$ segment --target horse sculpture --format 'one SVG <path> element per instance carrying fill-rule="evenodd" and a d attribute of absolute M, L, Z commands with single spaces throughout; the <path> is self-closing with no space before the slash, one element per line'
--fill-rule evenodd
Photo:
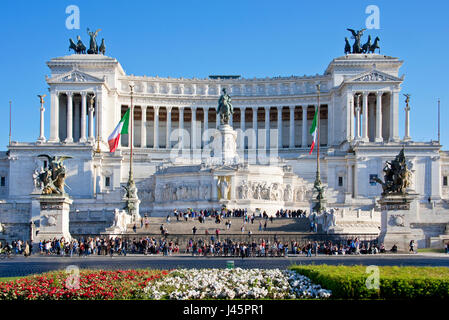
<path fill-rule="evenodd" d="M 351 46 L 347 37 L 345 37 L 345 46 L 344 53 L 346 54 L 350 54 L 351 52 Z"/>
<path fill-rule="evenodd" d="M 70 37 L 69 41 L 70 45 L 69 46 L 69 50 L 75 50 L 73 51 L 77 54 L 85 54 L 86 52 L 86 48 L 82 42 L 80 38 L 80 36 L 78 36 L 77 39 L 78 40 L 77 45 Z"/>
<path fill-rule="evenodd" d="M 387 161 L 383 169 L 384 173 L 384 181 L 376 177 L 377 178 L 372 179 L 381 185 L 383 190 L 382 195 L 393 194 L 406 194 L 406 188 L 409 187 L 411 179 L 411 174 L 408 168 L 405 159 L 404 150 L 403 148 L 393 161 Z"/>
<path fill-rule="evenodd" d="M 105 55 L 106 46 L 105 48 L 104 38 L 103 38 L 99 48 L 99 52 L 103 55 Z"/>
<path fill-rule="evenodd" d="M 374 53 L 376 49 L 379 49 L 379 53 L 380 53 L 380 49 L 379 42 L 380 41 L 379 37 L 376 37 L 373 44 L 371 45 L 369 49 L 369 53 Z"/>
<path fill-rule="evenodd" d="M 219 97 L 217 112 L 220 116 L 220 123 L 223 124 L 229 124 L 230 116 L 234 113 L 232 105 L 230 96 L 226 93 L 226 88 L 222 89 L 223 94 Z"/>
<path fill-rule="evenodd" d="M 363 53 L 367 53 L 370 50 L 371 46 L 371 35 L 368 35 L 368 40 L 362 47 L 362 51 Z"/>

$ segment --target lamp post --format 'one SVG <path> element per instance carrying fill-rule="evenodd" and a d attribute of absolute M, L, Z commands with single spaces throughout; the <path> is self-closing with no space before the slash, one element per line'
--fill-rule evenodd
<path fill-rule="evenodd" d="M 314 184 L 314 188 L 317 193 L 315 204 L 313 207 L 313 211 L 318 213 L 325 209 L 324 204 L 324 188 L 321 182 L 320 175 L 320 84 L 316 84 L 317 92 L 317 101 L 318 99 L 317 108 L 317 146 L 317 165 L 316 178 Z"/>
<path fill-rule="evenodd" d="M 129 124 L 130 128 L 129 132 L 130 136 L 130 165 L 129 176 L 127 185 L 126 190 L 125 200 L 126 204 L 126 208 L 128 212 L 132 217 L 132 222 L 137 224 L 137 221 L 140 217 L 139 211 L 139 207 L 140 201 L 137 193 L 138 191 L 133 178 L 133 137 L 134 115 L 133 97 L 134 89 L 134 83 L 130 83 L 130 94 L 131 100 L 130 115 L 130 119 Z"/>

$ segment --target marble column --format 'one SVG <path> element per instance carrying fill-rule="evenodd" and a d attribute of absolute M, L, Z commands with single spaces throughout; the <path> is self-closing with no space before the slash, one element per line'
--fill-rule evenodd
<path fill-rule="evenodd" d="M 80 124 L 81 126 L 81 108 L 82 98 L 78 101 L 77 97 L 74 96 L 73 103 L 73 130 L 73 138 L 74 142 L 79 142 L 80 137 L 81 135 L 80 130 L 81 132 Z"/>
<path fill-rule="evenodd" d="M 243 151 L 245 148 L 245 135 L 246 125 L 245 112 L 246 108 L 245 106 L 241 106 L 240 109 L 240 124 L 241 134 L 240 143 L 240 147 Z"/>
<path fill-rule="evenodd" d="M 368 92 L 363 92 L 362 94 L 363 98 L 363 102 L 362 121 L 362 140 L 366 142 L 369 142 L 368 135 Z"/>
<path fill-rule="evenodd" d="M 244 106 L 240 107 L 240 127 L 243 133 L 246 129 L 246 123 L 245 114 L 246 108 L 247 107 Z"/>
<path fill-rule="evenodd" d="M 399 96 L 399 91 L 395 89 L 391 91 L 390 104 L 390 113 L 389 130 L 390 134 L 389 137 L 389 141 L 399 141 L 398 124 L 399 126 L 398 119 L 399 99 L 398 94 Z"/>
<path fill-rule="evenodd" d="M 50 136 L 48 142 L 59 142 L 59 94 L 60 93 L 55 90 L 51 90 L 51 100 L 50 121 Z"/>
<path fill-rule="evenodd" d="M 40 142 L 45 142 L 44 127 L 44 112 L 45 110 L 43 102 L 42 102 L 40 108 L 40 132 L 39 137 L 37 140 Z M 43 101 L 43 97 L 42 100 Z"/>
<path fill-rule="evenodd" d="M 171 149 L 171 142 L 170 138 L 171 132 L 171 114 L 172 108 L 173 107 L 170 106 L 166 107 L 167 113 L 166 133 L 166 149 Z"/>
<path fill-rule="evenodd" d="M 81 92 L 81 129 L 80 138 L 79 142 L 83 143 L 87 141 L 86 134 L 86 127 L 87 99 L 87 92 Z"/>
<path fill-rule="evenodd" d="M 376 94 L 376 125 L 375 142 L 383 142 L 382 129 L 382 98 L 383 92 L 379 90 Z"/>
<path fill-rule="evenodd" d="M 305 105 L 303 106 L 302 107 L 302 142 L 301 147 L 303 148 L 307 148 L 308 146 L 307 140 L 308 136 L 307 115 L 307 111 L 308 107 L 309 106 Z"/>
<path fill-rule="evenodd" d="M 355 108 L 356 114 L 355 129 L 356 127 L 355 138 L 356 140 L 360 140 L 361 136 L 360 135 L 360 108 L 360 95 L 356 95 L 355 100 L 356 98 L 356 106 Z"/>
<path fill-rule="evenodd" d="M 147 146 L 147 127 L 146 129 L 147 121 L 147 106 L 141 106 L 141 143 L 140 147 L 142 148 L 146 148 Z"/>
<path fill-rule="evenodd" d="M 155 106 L 153 107 L 154 113 L 154 140 L 153 147 L 154 149 L 158 149 L 159 147 L 159 106 Z"/>
<path fill-rule="evenodd" d="M 66 143 L 70 143 L 73 142 L 73 93 L 71 92 L 66 92 L 67 98 L 67 136 L 65 140 Z"/>
<path fill-rule="evenodd" d="M 347 92 L 346 96 L 347 110 L 347 140 L 351 142 L 354 138 L 354 97 L 352 92 Z"/>
<path fill-rule="evenodd" d="M 295 106 L 289 106 L 290 115 L 289 122 L 289 148 L 295 148 L 295 139 L 294 116 Z"/>
<path fill-rule="evenodd" d="M 94 114 L 94 108 L 93 99 L 90 95 L 89 100 L 89 107 L 88 109 L 89 113 L 88 118 L 89 116 L 88 131 L 88 141 L 93 142 L 94 142 L 95 138 L 94 137 Z"/>
<path fill-rule="evenodd" d="M 179 113 L 179 137 L 180 141 L 179 143 L 180 149 L 183 149 L 184 147 L 184 109 L 183 107 L 178 107 Z"/>
<path fill-rule="evenodd" d="M 103 127 L 102 112 L 102 96 L 101 92 L 103 92 L 101 90 L 97 92 L 96 97 L 97 95 L 96 103 L 97 119 L 97 123 L 96 121 L 97 126 L 98 138 L 97 136 L 98 141 L 102 142 L 102 131 Z M 132 115 L 133 117 L 133 122 L 131 123 L 134 123 L 134 115 Z M 135 141 L 135 139 L 132 140 Z M 135 111 L 135 106 L 134 109 Z M 133 145 L 134 146 L 135 142 Z"/>
<path fill-rule="evenodd" d="M 265 149 L 271 148 L 270 147 L 270 107 L 265 106 L 264 108 L 265 110 L 265 141 L 266 141 L 265 145 Z"/>
<path fill-rule="evenodd" d="M 252 120 L 253 126 L 252 126 L 254 134 L 252 135 L 254 136 L 252 148 L 255 149 L 257 149 L 258 133 L 258 121 L 257 117 L 258 107 L 253 107 L 252 109 L 253 113 L 252 116 Z"/>
<path fill-rule="evenodd" d="M 208 121 L 208 117 L 209 107 L 203 107 L 204 122 L 204 126 L 202 135 L 201 136 L 201 145 L 204 146 L 205 141 L 204 143 L 203 139 L 207 133 L 206 133 L 208 129 L 209 126 Z"/>
<path fill-rule="evenodd" d="M 278 137 L 278 148 L 283 148 L 282 130 L 282 106 L 277 106 L 277 119 Z"/>
<path fill-rule="evenodd" d="M 405 128 L 404 141 L 408 141 L 411 140 L 410 133 L 410 108 L 408 104 L 407 104 L 404 110 L 405 110 Z"/>
<path fill-rule="evenodd" d="M 197 148 L 197 131 L 196 112 L 196 107 L 191 107 L 191 149 L 193 150 Z"/>

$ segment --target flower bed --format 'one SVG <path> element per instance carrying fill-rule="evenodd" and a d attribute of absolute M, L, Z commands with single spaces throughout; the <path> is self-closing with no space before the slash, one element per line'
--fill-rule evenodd
<path fill-rule="evenodd" d="M 162 279 L 157 279 L 149 284 L 145 289 L 146 297 L 150 299 L 175 299 L 179 300 L 192 299 L 285 299 L 308 298 L 328 298 L 331 293 L 329 290 L 322 289 L 321 286 L 312 284 L 308 278 L 292 271 L 282 271 L 278 269 L 237 269 L 179 269 L 171 271 L 167 276 Z"/>
<path fill-rule="evenodd" d="M 160 278 L 168 274 L 168 271 L 146 270 L 108 271 L 102 271 L 82 270 L 79 275 L 79 281 L 75 280 L 71 275 L 63 271 L 53 272 L 40 275 L 25 277 L 14 281 L 0 282 L 0 300 L 9 299 L 42 300 L 42 299 L 61 300 L 66 300 L 87 299 L 92 300 L 99 299 L 103 300 L 108 299 L 137 299 L 142 298 L 143 290 L 150 281 Z"/>

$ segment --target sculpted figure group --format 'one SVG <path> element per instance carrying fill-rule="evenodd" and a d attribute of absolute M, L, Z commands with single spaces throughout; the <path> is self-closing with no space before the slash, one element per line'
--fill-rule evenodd
<path fill-rule="evenodd" d="M 381 185 L 383 190 L 382 195 L 395 194 L 406 194 L 406 189 L 410 186 L 411 180 L 411 173 L 407 166 L 407 165 L 404 153 L 404 149 L 402 149 L 398 155 L 391 162 L 387 161 L 385 165 L 383 170 L 384 174 L 384 181 L 378 178 L 372 179 Z"/>
<path fill-rule="evenodd" d="M 346 55 L 351 53 L 355 54 L 366 53 L 374 53 L 376 49 L 380 49 L 379 43 L 380 39 L 381 38 L 377 37 L 374 39 L 374 43 L 371 43 L 371 37 L 369 34 L 367 42 L 365 44 L 361 45 L 361 38 L 363 34 L 363 33 L 366 29 L 357 30 L 349 29 L 350 28 L 346 29 L 352 33 L 352 37 L 354 40 L 354 42 L 352 46 L 352 52 L 351 50 L 351 46 L 347 37 L 345 37 L 345 47 L 344 51 Z"/>
<path fill-rule="evenodd" d="M 36 189 L 37 188 L 41 188 L 44 195 L 50 195 L 54 194 L 58 195 L 62 195 L 66 194 L 64 189 L 65 183 L 66 173 L 66 169 L 62 162 L 66 159 L 70 159 L 73 157 L 67 156 L 51 156 L 44 154 L 42 154 L 37 157 L 45 157 L 48 161 L 47 166 L 43 168 L 39 173 L 35 172 L 33 176 Z"/>
<path fill-rule="evenodd" d="M 105 48 L 104 38 L 103 38 L 99 47 L 96 41 L 96 39 L 98 32 L 102 30 L 100 29 L 99 29 L 94 32 L 90 31 L 87 27 L 87 32 L 90 37 L 89 48 L 88 50 L 87 48 L 87 54 L 98 54 L 100 53 L 104 55 L 105 54 L 106 46 Z M 69 40 L 69 50 L 73 50 L 76 54 L 86 54 L 86 47 L 83 43 L 79 35 L 77 37 L 77 41 L 76 45 L 75 43 L 70 37 Z"/>
<path fill-rule="evenodd" d="M 296 201 L 303 201 L 305 197 L 306 187 L 302 186 L 297 187 L 295 192 L 291 184 L 284 185 L 279 183 L 255 182 L 247 181 L 243 181 L 241 185 L 237 188 L 238 198 L 241 199 L 269 200 L 272 201 L 285 201 L 289 202 Z"/>

